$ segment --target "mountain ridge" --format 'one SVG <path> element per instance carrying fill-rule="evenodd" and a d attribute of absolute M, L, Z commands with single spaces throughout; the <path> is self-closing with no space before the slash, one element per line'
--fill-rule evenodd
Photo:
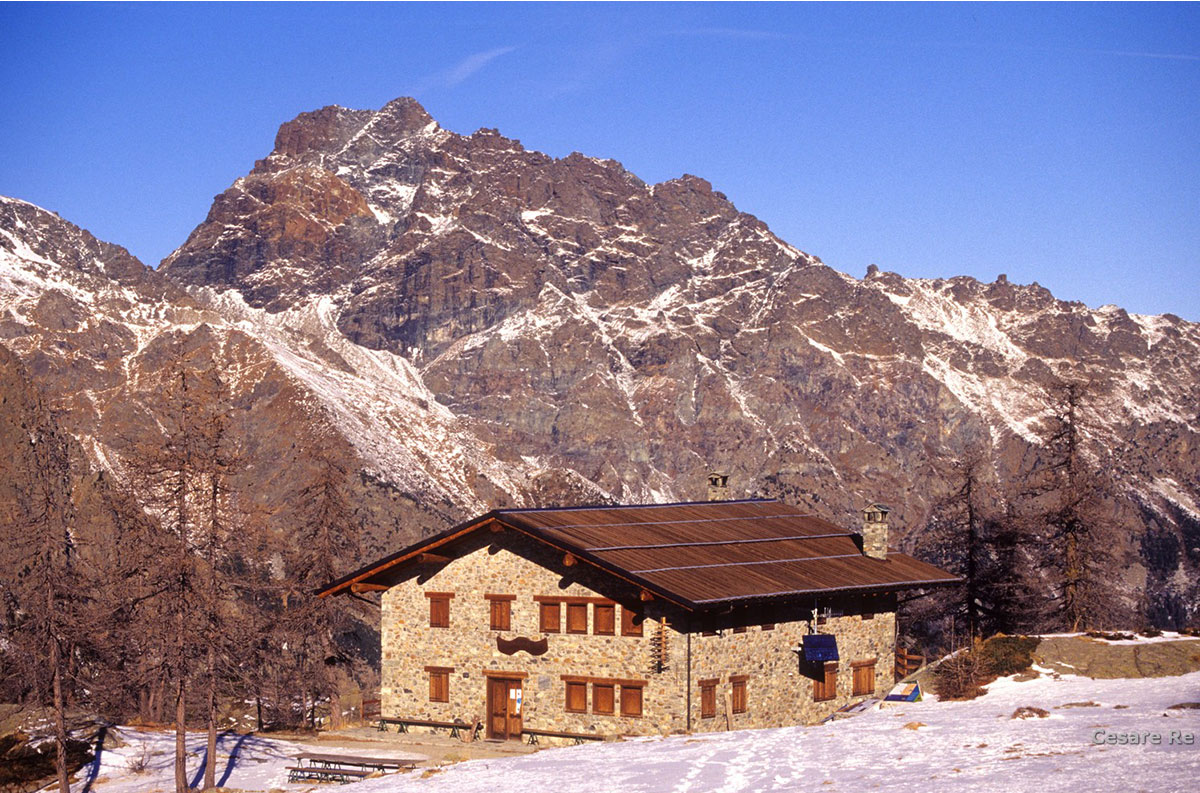
<path fill-rule="evenodd" d="M 1172 620 L 1194 614 L 1200 549 L 1200 474 L 1194 369 L 1200 358 L 1200 327 L 1170 315 L 1141 315 L 1057 300 L 1043 287 L 967 278 L 910 279 L 872 267 L 862 280 L 838 272 L 781 240 L 697 176 L 648 185 L 613 161 L 535 153 L 489 129 L 465 136 L 443 130 L 415 101 L 400 99 L 375 112 L 326 107 L 282 124 L 272 152 L 215 199 L 207 217 L 157 271 L 124 263 L 123 277 L 71 276 L 76 289 L 95 290 L 92 304 L 49 282 L 21 281 L 16 274 L 45 267 L 15 243 L 41 228 L 94 257 L 95 244 L 73 232 L 0 212 L 0 343 L 13 343 L 37 380 L 76 418 L 70 431 L 119 471 L 120 441 L 103 428 L 110 412 L 80 405 L 79 385 L 95 382 L 117 390 L 153 378 L 156 339 L 183 337 L 210 348 L 245 392 L 243 432 L 249 444 L 279 450 L 274 436 L 297 428 L 300 442 L 332 432 L 353 470 L 380 548 L 491 506 L 700 499 L 708 468 L 730 472 L 736 495 L 786 496 L 844 524 L 870 499 L 894 502 L 900 535 L 915 543 L 944 490 L 947 463 L 974 448 L 986 448 L 991 480 L 1011 482 L 1036 460 L 1051 387 L 1063 378 L 1091 382 L 1096 395 L 1086 442 L 1095 465 L 1114 471 L 1122 491 L 1106 509 L 1124 527 L 1127 593 L 1167 600 Z M 275 472 L 263 497 L 281 510 L 297 483 Z M 131 345 L 121 290 L 132 290 L 145 318 Z M 118 424 L 127 428 L 154 412 L 143 390 Z M 68 319 L 81 311 L 67 300 L 102 308 L 92 328 Z M 85 364 L 59 350 L 101 346 Z M 71 261 L 71 250 L 35 239 L 42 250 Z"/>

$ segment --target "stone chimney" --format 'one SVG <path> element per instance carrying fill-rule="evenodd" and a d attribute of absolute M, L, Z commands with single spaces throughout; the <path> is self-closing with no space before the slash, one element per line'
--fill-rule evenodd
<path fill-rule="evenodd" d="M 886 505 L 875 503 L 863 508 L 863 525 L 862 530 L 863 552 L 866 556 L 877 559 L 886 559 L 888 540 L 888 514 L 890 510 Z"/>
<path fill-rule="evenodd" d="M 707 480 L 707 501 L 724 501 L 729 500 L 728 474 L 716 472 L 709 472 Z"/>

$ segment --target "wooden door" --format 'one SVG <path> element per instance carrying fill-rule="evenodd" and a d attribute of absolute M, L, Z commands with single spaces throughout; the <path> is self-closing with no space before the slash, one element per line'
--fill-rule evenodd
<path fill-rule="evenodd" d="M 488 737 L 505 740 L 520 740 L 522 731 L 522 718 L 523 692 L 521 679 L 488 678 Z"/>

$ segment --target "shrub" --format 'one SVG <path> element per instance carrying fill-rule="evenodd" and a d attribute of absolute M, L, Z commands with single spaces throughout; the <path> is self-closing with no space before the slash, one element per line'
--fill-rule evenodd
<path fill-rule="evenodd" d="M 1039 643 L 1039 639 L 1030 637 L 997 635 L 985 641 L 977 650 L 981 655 L 983 663 L 994 677 L 1002 677 L 1016 674 L 1029 670 L 1033 664 L 1032 654 Z"/>
<path fill-rule="evenodd" d="M 933 674 L 935 691 L 941 699 L 972 699 L 986 692 L 981 686 L 992 679 L 989 674 L 976 647 L 963 650 L 939 663 Z"/>
<path fill-rule="evenodd" d="M 1032 654 L 1040 640 L 1036 638 L 997 635 L 960 652 L 942 661 L 934 670 L 934 687 L 937 694 L 944 699 L 971 699 L 985 693 L 982 687 L 998 677 L 1012 675 L 1029 670 L 1032 665 Z"/>

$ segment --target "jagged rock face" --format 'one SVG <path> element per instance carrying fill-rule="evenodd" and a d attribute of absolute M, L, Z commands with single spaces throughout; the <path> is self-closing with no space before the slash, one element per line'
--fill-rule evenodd
<path fill-rule="evenodd" d="M 387 389 L 389 366 L 354 357 L 354 347 L 310 311 L 297 319 L 295 329 L 258 321 L 264 313 L 199 292 L 193 297 L 119 248 L 96 240 L 91 235 L 48 212 L 19 201 L 0 198 L 0 343 L 15 352 L 62 427 L 75 436 L 93 466 L 122 481 L 136 468 L 138 449 L 160 440 L 166 381 L 171 363 L 179 357 L 196 366 L 216 365 L 230 387 L 231 432 L 246 462 L 234 485 L 286 536 L 294 523 L 295 498 L 314 474 L 310 451 L 319 445 L 351 472 L 347 484 L 368 523 L 367 552 L 381 552 L 424 528 L 458 518 L 466 505 L 451 500 L 451 492 L 476 507 L 475 486 L 489 498 L 498 490 L 485 476 L 472 474 L 468 486 L 459 478 L 431 480 L 415 474 L 429 462 L 393 452 L 390 468 L 411 474 L 382 478 L 363 456 L 373 454 L 399 425 L 426 425 L 429 434 L 453 437 L 456 430 L 442 413 L 430 417 L 431 394 L 423 409 L 408 391 L 390 417 L 368 403 L 338 411 L 334 422 L 319 390 L 347 389 L 347 401 L 354 401 L 356 378 L 370 377 L 372 390 Z M 370 418 L 382 425 L 373 432 L 361 431 Z M 355 365 L 366 374 L 351 375 Z"/>
<path fill-rule="evenodd" d="M 1128 528 L 1129 588 L 1169 596 L 1194 612 L 1200 547 L 1197 382 L 1200 330 L 1192 323 L 1058 301 L 1042 287 L 968 279 L 916 280 L 872 269 L 862 281 L 842 274 L 788 245 L 696 176 L 648 186 L 617 164 L 576 154 L 555 160 L 486 129 L 466 137 L 443 130 L 413 100 L 399 99 L 377 112 L 325 107 L 282 125 L 272 153 L 216 200 L 208 217 L 161 267 L 162 280 L 185 286 L 203 320 L 245 358 L 233 371 L 274 372 L 278 386 L 247 385 L 246 410 L 263 413 L 253 422 L 287 437 L 304 427 L 300 405 L 324 410 L 376 489 L 430 508 L 409 530 L 441 529 L 443 522 L 493 505 L 701 499 L 710 466 L 729 472 L 735 495 L 783 495 L 835 520 L 852 523 L 861 504 L 878 499 L 891 503 L 899 535 L 919 532 L 935 500 L 946 493 L 948 463 L 970 449 L 987 449 L 996 481 L 1010 480 L 1038 458 L 1036 431 L 1046 414 L 1046 388 L 1063 376 L 1093 382 L 1088 451 L 1125 488 L 1110 510 Z M 46 315 L 78 321 L 60 296 L 47 298 Z M 50 330 L 36 319 L 43 341 L 29 345 L 33 356 L 50 347 Z M 261 388 L 279 395 L 273 407 L 260 407 Z"/>

